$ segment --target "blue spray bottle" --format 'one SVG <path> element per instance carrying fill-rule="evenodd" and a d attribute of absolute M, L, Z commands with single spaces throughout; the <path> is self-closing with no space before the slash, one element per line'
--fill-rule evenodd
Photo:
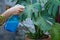
<path fill-rule="evenodd" d="M 18 17 L 19 16 L 15 15 L 13 16 L 6 21 L 4 27 L 4 29 L 10 32 L 15 32 L 18 25 L 19 24 Z"/>
<path fill-rule="evenodd" d="M 15 32 L 17 28 L 19 23 L 18 18 L 19 18 L 18 15 L 14 15 L 6 21 L 4 27 L 4 29 L 10 32 Z M 22 8 L 24 8 L 24 6 L 18 5 Z"/>

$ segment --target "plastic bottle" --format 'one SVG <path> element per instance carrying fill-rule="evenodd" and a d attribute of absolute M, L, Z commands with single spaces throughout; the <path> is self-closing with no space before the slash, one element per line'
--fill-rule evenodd
<path fill-rule="evenodd" d="M 18 17 L 19 16 L 15 15 L 13 16 L 6 21 L 4 27 L 4 29 L 10 32 L 15 32 L 19 23 L 18 18 Z"/>
<path fill-rule="evenodd" d="M 18 15 L 14 15 L 6 21 L 4 27 L 4 29 L 10 32 L 15 32 L 19 23 L 18 18 L 19 18 Z M 21 7 L 19 8 L 23 8 L 24 10 L 25 7 L 21 5 L 17 4 L 16 7 L 17 5 Z"/>

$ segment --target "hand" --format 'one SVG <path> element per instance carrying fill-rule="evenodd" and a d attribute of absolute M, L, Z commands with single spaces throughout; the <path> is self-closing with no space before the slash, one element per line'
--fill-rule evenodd
<path fill-rule="evenodd" d="M 17 5 L 7 10 L 7 12 L 13 15 L 16 15 L 23 11 L 24 7 L 20 5 Z"/>
<path fill-rule="evenodd" d="M 16 15 L 23 11 L 24 7 L 25 6 L 17 5 L 9 9 L 2 14 L 1 15 L 2 17 L 3 15 L 5 19 L 6 19 L 12 15 Z"/>

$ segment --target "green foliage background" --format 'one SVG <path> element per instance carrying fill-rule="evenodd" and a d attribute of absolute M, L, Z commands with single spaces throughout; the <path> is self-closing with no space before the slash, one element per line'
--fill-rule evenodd
<path fill-rule="evenodd" d="M 20 4 L 25 6 L 25 8 L 23 12 L 22 13 L 21 15 L 20 13 L 20 22 L 24 21 L 26 18 L 31 18 L 31 19 L 33 22 L 35 26 L 35 33 L 30 32 L 29 36 L 30 35 L 33 35 L 31 37 L 35 38 L 35 39 L 43 36 L 43 35 L 46 31 L 50 31 L 49 32 L 51 36 L 51 40 L 60 40 L 60 24 L 59 24 L 55 22 L 56 14 L 58 10 L 58 6 L 60 6 L 60 0 L 46 0 L 48 1 L 44 0 L 37 0 L 39 1 L 35 0 L 18 0 L 16 4 Z M 44 8 L 44 10 L 41 9 Z M 43 4 L 44 4 L 44 5 L 43 6 Z"/>

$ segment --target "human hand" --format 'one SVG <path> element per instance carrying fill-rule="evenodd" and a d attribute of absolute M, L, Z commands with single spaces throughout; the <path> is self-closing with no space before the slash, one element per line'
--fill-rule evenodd
<path fill-rule="evenodd" d="M 17 5 L 7 10 L 7 12 L 13 15 L 16 15 L 23 11 L 23 10 L 25 7 L 21 5 Z"/>
<path fill-rule="evenodd" d="M 6 19 L 12 15 L 16 15 L 23 11 L 23 9 L 26 7 L 19 5 L 17 5 L 7 10 L 2 14 L 1 15 L 2 17 L 3 15 L 5 19 Z"/>

